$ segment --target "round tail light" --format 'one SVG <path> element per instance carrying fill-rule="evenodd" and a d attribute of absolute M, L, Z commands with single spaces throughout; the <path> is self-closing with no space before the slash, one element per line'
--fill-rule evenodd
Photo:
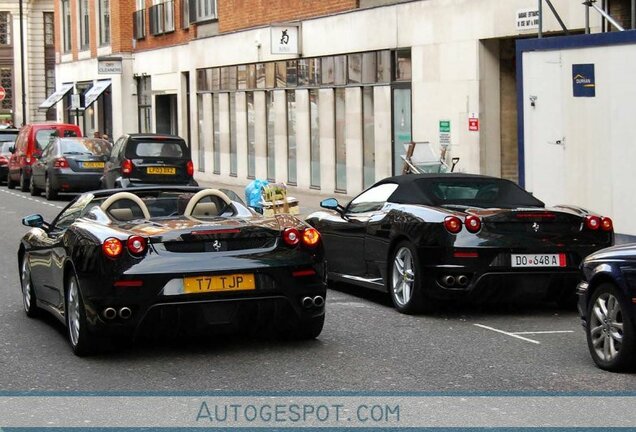
<path fill-rule="evenodd" d="M 601 224 L 601 218 L 597 216 L 588 215 L 585 219 L 585 225 L 588 229 L 593 230 L 597 230 L 600 228 Z"/>
<path fill-rule="evenodd" d="M 447 216 L 444 220 L 444 226 L 448 232 L 453 233 L 451 234 L 456 234 L 460 232 L 462 228 L 462 222 L 458 217 L 454 216 Z"/>
<path fill-rule="evenodd" d="M 601 226 L 602 230 L 607 231 L 612 231 L 613 229 L 613 222 L 611 218 L 607 217 L 602 217 L 601 220 Z"/>
<path fill-rule="evenodd" d="M 116 238 L 107 238 L 102 245 L 102 250 L 105 255 L 110 258 L 116 258 L 121 255 L 123 250 L 123 246 L 120 240 Z"/>
<path fill-rule="evenodd" d="M 130 236 L 127 241 L 127 247 L 131 254 L 135 255 L 139 255 L 143 253 L 146 249 L 147 244 L 147 240 L 143 237 L 139 236 Z"/>
<path fill-rule="evenodd" d="M 474 233 L 478 232 L 481 228 L 482 225 L 481 220 L 478 216 L 472 215 L 470 215 L 465 218 L 465 224 L 466 228 L 469 232 Z"/>
<path fill-rule="evenodd" d="M 303 231 L 302 239 L 303 243 L 303 244 L 310 247 L 314 247 L 315 246 L 319 243 L 320 239 L 320 235 L 318 231 L 314 228 L 308 228 Z"/>
<path fill-rule="evenodd" d="M 299 244 L 300 240 L 300 235 L 299 231 L 295 228 L 286 228 L 283 232 L 282 236 L 285 243 L 290 246 L 295 246 Z"/>

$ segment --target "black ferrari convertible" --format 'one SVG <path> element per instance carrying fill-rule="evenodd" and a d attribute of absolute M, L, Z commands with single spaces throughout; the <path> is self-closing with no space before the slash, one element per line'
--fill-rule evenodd
<path fill-rule="evenodd" d="M 328 279 L 389 292 L 396 308 L 403 313 L 431 310 L 437 301 L 463 298 L 475 301 L 510 301 L 550 297 L 562 304 L 574 307 L 579 264 L 586 255 L 613 244 L 614 237 L 612 220 L 575 206 L 559 206 L 551 208 L 511 181 L 486 176 L 462 174 L 412 174 L 384 179 L 363 192 L 344 207 L 333 198 L 322 201 L 321 206 L 329 210 L 308 215 L 307 222 L 321 233 L 328 265 Z"/>
<path fill-rule="evenodd" d="M 215 325 L 234 327 L 246 324 L 257 326 L 269 325 L 296 338 L 316 338 L 322 330 L 326 289 L 323 246 L 318 231 L 288 214 L 265 218 L 246 208 L 238 196 L 229 191 L 188 187 L 146 187 L 124 192 L 109 190 L 85 193 L 77 197 L 49 224 L 39 214 L 23 218 L 23 224 L 33 228 L 22 239 L 17 252 L 24 306 L 27 315 L 33 316 L 43 309 L 52 313 L 66 325 L 71 346 L 77 355 L 90 354 L 100 347 L 101 339 L 133 338 L 144 326 L 172 331 L 176 328 L 199 329 Z"/>

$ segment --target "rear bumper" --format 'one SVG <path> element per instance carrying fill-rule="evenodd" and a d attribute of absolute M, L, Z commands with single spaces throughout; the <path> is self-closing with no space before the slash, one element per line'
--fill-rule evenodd
<path fill-rule="evenodd" d="M 63 172 L 55 172 L 50 174 L 51 185 L 57 190 L 64 192 L 66 191 L 71 192 L 76 192 L 100 189 L 100 181 L 103 174 L 100 172 L 92 173 L 74 172 L 66 170 Z"/>

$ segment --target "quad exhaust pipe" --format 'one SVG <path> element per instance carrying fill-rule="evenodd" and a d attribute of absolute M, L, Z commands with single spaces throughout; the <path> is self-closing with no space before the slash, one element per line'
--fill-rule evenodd
<path fill-rule="evenodd" d="M 304 308 L 308 309 L 312 307 L 316 307 L 319 308 L 325 305 L 325 301 L 324 297 L 320 296 L 316 296 L 314 297 L 306 297 L 302 298 L 301 303 Z"/>
<path fill-rule="evenodd" d="M 114 307 L 108 307 L 103 310 L 102 315 L 106 320 L 112 320 L 118 317 L 124 320 L 130 319 L 132 316 L 132 310 L 128 307 L 121 307 L 118 312 Z"/>

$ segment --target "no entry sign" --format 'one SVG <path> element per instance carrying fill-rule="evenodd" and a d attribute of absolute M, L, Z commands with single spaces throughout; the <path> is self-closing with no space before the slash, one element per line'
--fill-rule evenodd
<path fill-rule="evenodd" d="M 0 101 L 4 100 L 6 95 L 6 91 L 4 87 L 0 86 Z"/>

